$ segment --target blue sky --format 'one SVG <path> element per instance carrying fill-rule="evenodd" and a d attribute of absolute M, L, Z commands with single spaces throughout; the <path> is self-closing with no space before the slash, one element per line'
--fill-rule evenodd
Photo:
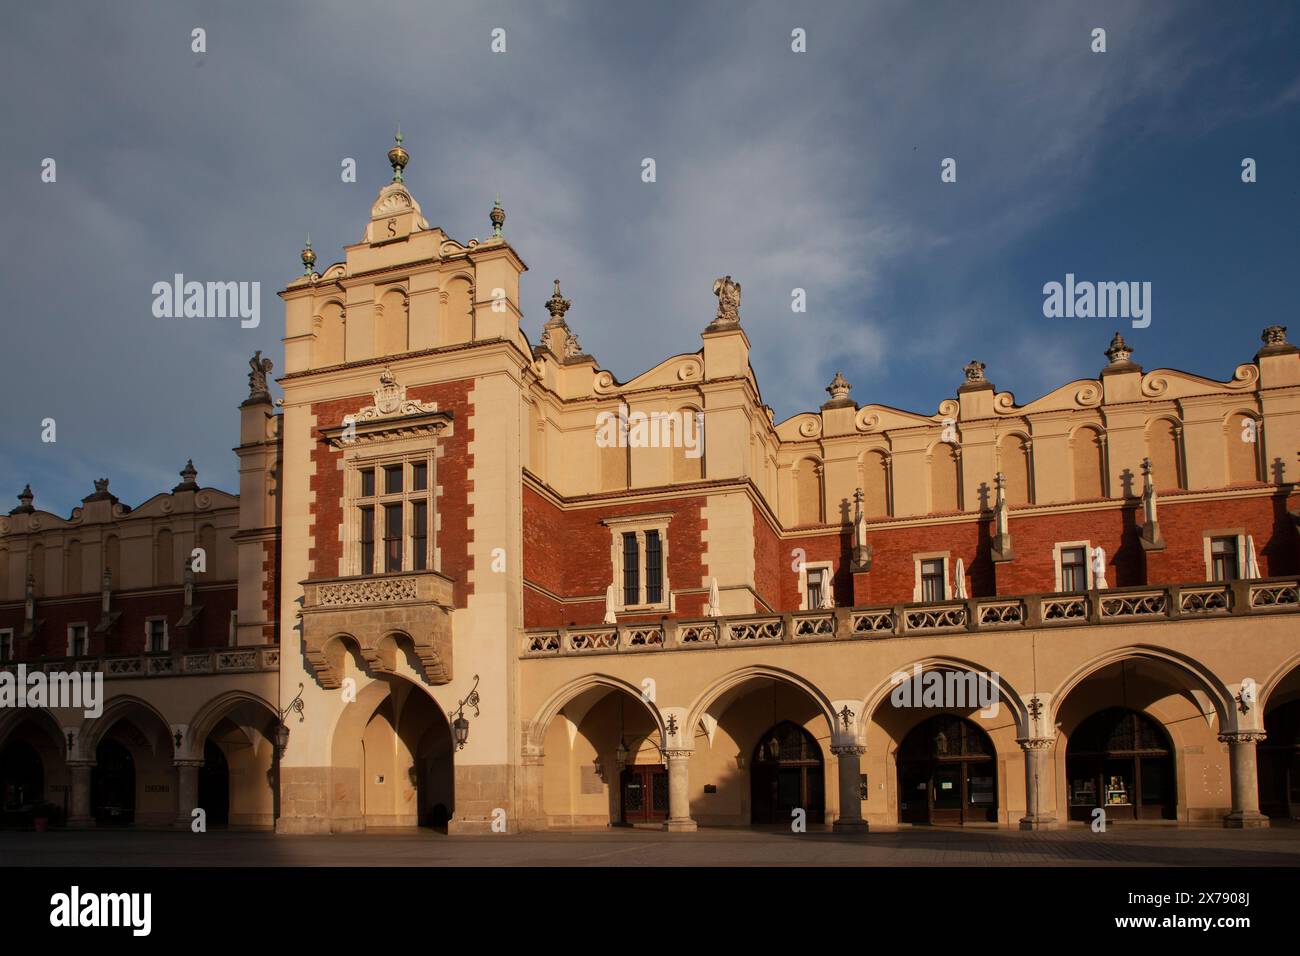
<path fill-rule="evenodd" d="M 406 179 L 430 221 L 462 241 L 487 234 L 492 197 L 501 192 L 508 236 L 530 267 L 522 289 L 526 331 L 536 342 L 552 277 L 560 276 L 583 347 L 623 380 L 670 354 L 695 350 L 715 307 L 712 279 L 729 273 L 744 284 L 741 313 L 764 396 L 781 419 L 817 407 L 837 369 L 854 384 L 853 398 L 932 414 L 973 357 L 1022 402 L 1100 369 L 1115 320 L 1043 318 L 1043 283 L 1079 279 L 1152 282 L 1152 326 L 1124 331 L 1141 363 L 1225 379 L 1255 352 L 1264 325 L 1292 325 L 1300 211 L 1300 7 L 1293 3 L 855 3 L 777 3 L 359 3 L 26 5 L 10 12 L 0 44 L 0 188 L 8 227 L 0 232 L 0 289 L 5 307 L 0 508 L 30 480 L 40 507 L 66 514 L 104 476 L 130 505 L 171 486 L 191 456 L 204 483 L 235 490 L 237 429 L 249 354 L 260 348 L 282 369 L 280 288 L 299 271 L 297 253 L 308 230 L 323 266 L 359 237 L 375 193 L 390 175 L 384 155 L 400 120 L 412 158 Z M 151 286 L 179 272 L 192 279 L 260 281 L 262 322 L 154 319 Z M 358 160 L 358 183 L 340 182 L 342 158 Z M 1258 161 L 1258 183 L 1241 183 L 1242 158 Z M 58 182 L 40 182 L 42 158 L 57 159 Z M 193 27 L 207 29 L 207 54 L 190 51 Z M 808 312 L 790 312 L 792 288 L 807 290 Z M 957 159 L 957 183 L 939 181 L 943 158 Z M 1107 52 L 1090 52 L 1092 28 L 1107 29 Z M 58 442 L 42 444 L 40 421 L 55 418 Z M 806 29 L 808 53 L 790 51 L 793 28 Z M 506 29 L 506 53 L 490 52 L 492 28 Z M 657 183 L 641 182 L 642 158 L 656 159 Z"/>

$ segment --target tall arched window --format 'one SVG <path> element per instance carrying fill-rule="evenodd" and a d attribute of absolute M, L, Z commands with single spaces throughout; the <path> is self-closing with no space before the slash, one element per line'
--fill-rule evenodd
<path fill-rule="evenodd" d="M 40 597 L 45 595 L 45 550 L 43 545 L 38 544 L 33 546 L 30 553 L 31 565 L 31 574 L 34 579 L 35 596 Z"/>
<path fill-rule="evenodd" d="M 343 363 L 345 359 L 345 342 L 344 311 L 339 303 L 331 301 L 326 303 L 321 309 L 319 316 L 320 320 L 313 349 L 313 366 L 322 367 Z"/>
<path fill-rule="evenodd" d="M 797 510 L 797 524 L 803 526 L 823 523 L 822 467 L 820 462 L 812 458 L 804 458 L 796 467 L 795 475 Z"/>
<path fill-rule="evenodd" d="M 445 320 L 444 331 L 440 344 L 453 344 L 473 341 L 473 296 L 472 287 L 468 279 L 458 276 L 447 283 L 447 299 L 444 309 Z"/>
<path fill-rule="evenodd" d="M 669 420 L 674 437 L 672 442 L 668 443 L 673 463 L 672 478 L 673 482 L 697 481 L 704 477 L 704 448 L 702 415 L 697 409 L 690 407 L 683 407 Z"/>
<path fill-rule="evenodd" d="M 218 575 L 218 561 L 216 529 L 210 524 L 206 524 L 201 527 L 198 538 L 198 547 L 203 549 L 204 555 L 205 577 L 213 578 Z"/>
<path fill-rule="evenodd" d="M 1181 427 L 1174 421 L 1163 418 L 1151 422 L 1147 430 L 1147 448 L 1153 471 L 1153 476 L 1157 489 L 1186 488 L 1186 482 L 1182 466 L 1180 451 L 1180 441 Z"/>
<path fill-rule="evenodd" d="M 163 528 L 158 533 L 155 539 L 155 584 L 169 584 L 175 582 L 174 569 L 173 539 L 172 531 Z"/>
<path fill-rule="evenodd" d="M 1102 498 L 1105 494 L 1105 483 L 1104 438 L 1100 431 L 1090 426 L 1084 426 L 1076 431 L 1071 441 L 1072 449 L 1074 487 L 1073 492 L 1074 500 L 1082 501 Z"/>
<path fill-rule="evenodd" d="M 122 580 L 122 570 L 120 564 L 120 544 L 117 535 L 109 535 L 104 539 L 103 554 L 103 560 L 101 570 L 101 575 L 104 570 L 111 570 L 115 587 L 120 587 Z"/>
<path fill-rule="evenodd" d="M 863 509 L 866 516 L 871 517 L 889 516 L 890 512 L 890 477 L 888 456 L 881 450 L 870 450 L 863 455 L 860 480 L 864 493 Z"/>
<path fill-rule="evenodd" d="M 1029 443 L 1025 437 L 1017 434 L 1010 434 L 1002 437 L 999 443 L 999 467 L 1005 479 L 1005 497 L 1009 505 L 1021 505 L 1030 503 L 1030 486 Z"/>
<path fill-rule="evenodd" d="M 376 310 L 376 338 L 379 356 L 389 356 L 399 354 L 408 350 L 408 314 L 407 297 L 401 289 L 389 289 L 383 294 Z"/>
<path fill-rule="evenodd" d="M 64 594 L 82 594 L 82 546 L 79 540 L 74 539 L 67 544 L 64 555 Z"/>
<path fill-rule="evenodd" d="M 930 457 L 931 499 L 931 513 L 947 513 L 961 510 L 959 483 L 958 451 L 955 447 L 941 441 L 933 447 Z"/>
<path fill-rule="evenodd" d="M 1259 460 L 1260 436 L 1259 422 L 1256 416 L 1243 412 L 1235 412 L 1229 416 L 1225 425 L 1225 435 L 1227 451 L 1227 479 L 1229 484 L 1252 483 L 1260 480 Z"/>

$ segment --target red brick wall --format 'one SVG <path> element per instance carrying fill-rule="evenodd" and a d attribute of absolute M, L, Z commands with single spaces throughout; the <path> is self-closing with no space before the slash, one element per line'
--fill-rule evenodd
<path fill-rule="evenodd" d="M 281 577 L 281 539 L 277 536 L 274 540 L 263 542 L 263 571 L 265 575 L 262 609 L 265 621 L 272 622 L 263 626 L 263 640 L 269 644 L 278 642 L 279 630 L 278 612 Z"/>
<path fill-rule="evenodd" d="M 439 410 L 453 414 L 453 435 L 438 441 L 443 452 L 436 461 L 434 480 L 442 490 L 434 505 L 440 523 L 435 538 L 441 559 L 440 572 L 454 580 L 454 606 L 464 607 L 472 590 L 467 577 L 474 564 L 470 549 L 473 536 L 468 524 L 473 511 L 469 499 L 474 487 L 469 475 L 474 463 L 468 447 L 474 436 L 469 421 L 473 412 L 471 379 L 407 388 L 407 399 L 437 403 Z M 320 429 L 340 427 L 345 416 L 373 403 L 373 395 L 367 395 L 313 404 L 312 410 L 318 424 L 311 458 L 315 466 L 310 484 L 315 499 L 310 512 L 315 544 L 309 551 L 312 579 L 339 576 L 342 547 L 337 530 L 342 521 L 343 472 L 337 466 L 342 452 L 332 448 L 321 438 Z"/>
<path fill-rule="evenodd" d="M 592 597 L 590 601 L 560 604 L 526 587 L 524 595 L 525 627 L 600 624 L 604 613 L 604 594 L 614 574 L 610 558 L 610 532 L 601 519 L 670 511 L 675 515 L 668 527 L 667 577 L 672 590 L 684 588 L 698 589 L 704 572 L 700 544 L 705 525 L 702 513 L 703 497 L 688 498 L 667 502 L 614 503 L 565 513 L 532 489 L 525 486 L 523 496 L 524 578 L 564 597 Z M 678 616 L 699 616 L 707 599 L 707 594 L 679 595 L 675 598 Z"/>
<path fill-rule="evenodd" d="M 783 566 L 788 571 L 791 561 L 783 561 L 783 556 L 789 553 L 782 549 L 780 539 L 756 505 L 753 510 L 755 577 L 755 588 L 759 597 L 766 607 L 756 603 L 755 612 L 783 608 L 781 584 Z"/>
<path fill-rule="evenodd" d="M 185 650 L 228 646 L 230 615 L 238 606 L 237 587 L 231 582 L 209 589 L 196 588 L 194 601 L 204 609 L 196 622 L 188 628 L 178 628 L 177 623 L 183 612 L 184 598 L 182 590 L 145 593 L 113 593 L 111 609 L 121 613 L 109 634 L 95 634 L 100 618 L 100 599 L 98 595 L 59 603 L 37 601 L 36 616 L 42 623 L 35 636 L 27 641 L 21 637 L 24 611 L 21 605 L 0 610 L 0 629 L 13 628 L 15 635 L 15 657 L 66 657 L 68 625 L 85 622 L 88 626 L 89 655 L 143 653 L 145 649 L 145 623 L 148 617 L 163 616 L 167 618 L 170 650 Z"/>

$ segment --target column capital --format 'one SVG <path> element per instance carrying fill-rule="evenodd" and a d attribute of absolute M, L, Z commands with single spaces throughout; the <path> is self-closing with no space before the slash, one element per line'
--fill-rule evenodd
<path fill-rule="evenodd" d="M 833 744 L 830 749 L 833 754 L 837 756 L 857 755 L 859 756 L 867 754 L 867 746 L 860 744 Z"/>
<path fill-rule="evenodd" d="M 1228 744 L 1251 743 L 1258 743 L 1264 741 L 1267 735 L 1263 730 L 1249 730 L 1247 731 L 1235 731 L 1218 734 L 1218 738 L 1219 742 Z"/>
<path fill-rule="evenodd" d="M 693 753 L 693 750 L 685 749 L 665 749 L 660 751 L 667 760 L 680 760 L 689 759 Z"/>
<path fill-rule="evenodd" d="M 186 758 L 178 758 L 173 760 L 174 767 L 187 767 L 200 768 L 204 766 L 206 762 L 204 759 Z"/>
<path fill-rule="evenodd" d="M 71 769 L 85 768 L 90 769 L 97 766 L 97 760 L 93 759 L 69 759 L 65 761 L 65 765 Z"/>
<path fill-rule="evenodd" d="M 1020 746 L 1023 751 L 1044 751 L 1052 749 L 1056 741 L 1052 736 L 1047 738 L 1018 738 L 1016 742 Z"/>

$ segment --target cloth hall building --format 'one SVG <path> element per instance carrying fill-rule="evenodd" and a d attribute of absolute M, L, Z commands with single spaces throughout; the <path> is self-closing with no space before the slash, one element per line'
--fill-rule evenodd
<path fill-rule="evenodd" d="M 212 824 L 314 834 L 413 825 L 482 832 L 617 825 L 833 827 L 844 831 L 912 824 L 1060 827 L 1095 818 L 1249 827 L 1300 815 L 1300 353 L 1281 326 L 1266 327 L 1258 353 L 1217 379 L 1143 366 L 1117 333 L 1096 374 L 1022 404 L 972 360 L 933 414 L 857 402 L 839 374 L 819 407 L 776 423 L 752 370 L 737 281 L 719 279 L 695 345 L 622 383 L 581 349 L 558 281 L 537 344 L 522 332 L 518 282 L 526 265 L 506 237 L 499 203 L 490 237 L 461 244 L 428 222 L 404 180 L 408 155 L 399 143 L 360 240 L 319 273 L 307 247 L 304 274 L 284 287 L 284 371 L 272 384 L 259 352 L 239 412 L 237 494 L 203 486 L 189 463 L 176 486 L 132 508 L 100 481 L 69 517 L 40 510 L 30 487 L 0 523 L 0 651 L 6 671 L 103 673 L 102 714 L 49 706 L 0 708 L 0 780 L 8 825 L 44 814 L 67 826 L 189 826 L 198 807 Z M 1218 348 L 1249 353 L 1239 328 L 1227 323 Z"/>

